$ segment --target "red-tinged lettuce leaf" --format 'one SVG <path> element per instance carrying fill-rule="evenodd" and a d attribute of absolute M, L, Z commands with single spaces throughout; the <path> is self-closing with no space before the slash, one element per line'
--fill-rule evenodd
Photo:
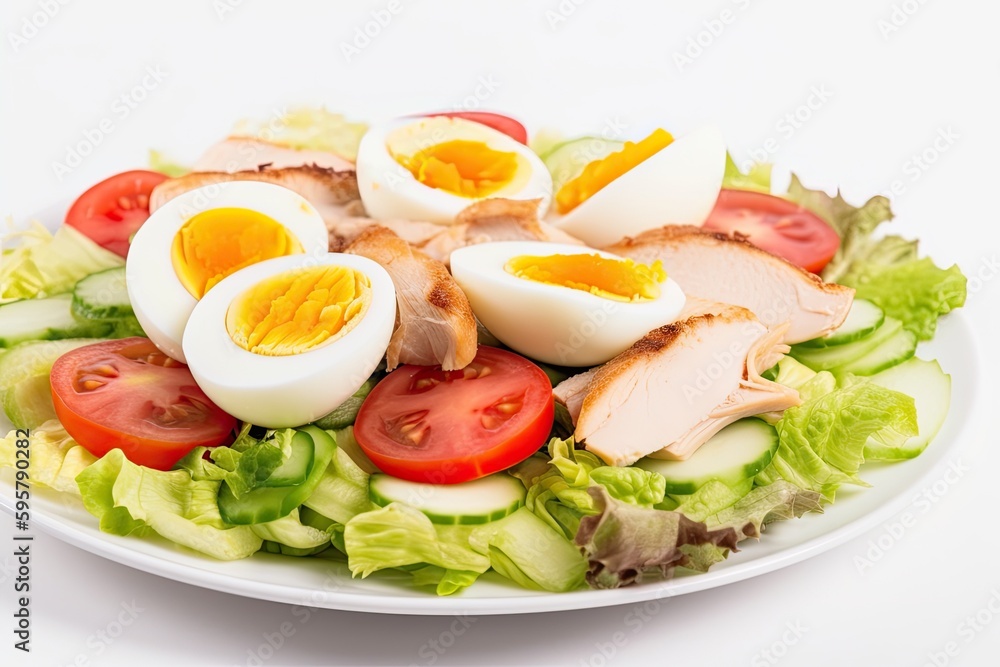
<path fill-rule="evenodd" d="M 774 521 L 797 518 L 810 511 L 822 512 L 822 499 L 819 493 L 802 489 L 783 479 L 766 486 L 756 487 L 734 503 L 729 504 L 733 491 L 719 480 L 713 480 L 704 485 L 677 508 L 678 512 L 686 514 L 693 519 L 701 519 L 709 529 L 732 528 L 736 533 L 738 542 L 748 538 L 759 538 L 765 525 Z M 726 559 L 729 553 L 727 549 L 710 544 L 681 546 L 681 550 L 689 559 L 684 567 L 699 572 L 705 572 L 714 564 Z M 727 505 L 706 516 L 702 508 L 718 507 L 723 504 Z"/>
<path fill-rule="evenodd" d="M 636 506 L 612 498 L 603 487 L 595 486 L 588 489 L 598 513 L 581 518 L 575 541 L 588 561 L 587 583 L 594 588 L 615 588 L 639 582 L 646 573 L 658 573 L 668 577 L 672 575 L 675 568 L 688 564 L 689 558 L 681 549 L 686 545 L 699 545 L 708 544 L 730 550 L 735 549 L 738 538 L 737 532 L 729 527 L 711 530 L 702 522 L 693 521 L 680 513 Z"/>

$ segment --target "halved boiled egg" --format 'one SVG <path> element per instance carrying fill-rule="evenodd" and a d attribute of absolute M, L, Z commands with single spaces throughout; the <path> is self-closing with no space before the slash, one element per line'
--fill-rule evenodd
<path fill-rule="evenodd" d="M 594 366 L 605 362 L 622 352 L 651 330 L 674 321 L 684 306 L 686 298 L 677 283 L 667 276 L 660 262 L 645 266 L 609 253 L 575 245 L 517 241 L 479 244 L 458 249 L 451 254 L 451 269 L 454 277 L 468 297 L 475 314 L 486 328 L 502 342 L 518 352 L 542 362 L 570 366 Z"/>
<path fill-rule="evenodd" d="M 312 422 L 339 406 L 365 382 L 384 356 L 395 323 L 396 303 L 394 286 L 387 272 L 372 260 L 356 255 L 329 253 L 318 258 L 299 255 L 270 259 L 243 269 L 222 280 L 200 300 L 192 312 L 183 336 L 183 351 L 196 382 L 213 402 L 236 418 L 269 428 L 284 428 Z"/>
<path fill-rule="evenodd" d="M 183 362 L 182 338 L 187 321 L 197 302 L 228 275 L 260 261 L 288 255 L 303 254 L 314 257 L 325 255 L 328 249 L 328 232 L 321 216 L 309 202 L 291 190 L 269 183 L 243 181 L 220 183 L 189 191 L 171 200 L 154 212 L 138 231 L 132 241 L 126 266 L 126 282 L 131 304 L 144 331 L 157 347 L 169 356 Z"/>
<path fill-rule="evenodd" d="M 538 156 L 527 147 L 493 128 L 460 118 L 437 116 L 403 119 L 369 130 L 361 140 L 356 167 L 360 194 L 368 216 L 379 219 L 401 218 L 450 225 L 460 211 L 476 201 L 491 197 L 514 199 L 540 199 L 540 217 L 547 211 L 552 187 L 550 174 Z"/>
<path fill-rule="evenodd" d="M 550 220 L 563 230 L 590 245 L 598 247 L 610 245 L 626 236 L 635 236 L 644 231 L 670 224 L 701 225 L 711 211 L 719 194 L 724 173 L 726 149 L 721 133 L 715 128 L 703 127 L 675 140 L 665 130 L 657 130 L 639 142 L 626 142 L 622 148 L 586 165 L 579 175 L 563 184 L 555 194 L 555 214 Z"/>

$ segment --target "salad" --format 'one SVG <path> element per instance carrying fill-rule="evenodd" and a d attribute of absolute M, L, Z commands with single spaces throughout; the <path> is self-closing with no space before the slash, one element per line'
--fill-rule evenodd
<path fill-rule="evenodd" d="M 716 129 L 700 128 L 676 138 L 663 128 L 632 140 L 534 137 L 514 118 L 477 112 L 412 116 L 371 127 L 323 110 L 303 109 L 264 129 L 246 122 L 187 167 L 152 152 L 150 169 L 118 173 L 81 194 L 53 234 L 38 224 L 6 235 L 0 270 L 0 401 L 15 429 L 0 441 L 0 466 L 17 468 L 18 450 L 30 441 L 30 481 L 77 497 L 105 533 L 140 537 L 153 533 L 217 560 L 243 559 L 258 553 L 342 559 L 357 578 L 388 569 L 409 573 L 413 586 L 442 595 L 458 593 L 490 570 L 524 588 L 554 592 L 626 586 L 646 579 L 707 571 L 773 522 L 824 510 L 843 485 L 864 486 L 864 463 L 918 457 L 946 421 L 951 380 L 937 362 L 916 357 L 918 344 L 934 337 L 938 319 L 965 302 L 966 280 L 956 265 L 944 270 L 918 253 L 917 241 L 875 232 L 892 217 L 887 199 L 877 195 L 859 207 L 792 179 L 786 193 L 772 193 L 769 164 L 738 170 Z"/>

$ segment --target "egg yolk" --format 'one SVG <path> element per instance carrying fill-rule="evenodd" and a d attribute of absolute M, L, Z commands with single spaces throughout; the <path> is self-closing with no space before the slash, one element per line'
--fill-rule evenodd
<path fill-rule="evenodd" d="M 459 139 L 433 145 L 410 156 L 394 155 L 394 159 L 405 168 L 420 182 L 430 187 L 468 198 L 482 198 L 495 193 L 511 181 L 517 172 L 518 158 L 516 153 L 493 150 L 483 142 Z"/>
<path fill-rule="evenodd" d="M 224 278 L 240 269 L 264 260 L 304 252 L 299 242 L 283 225 L 268 216 L 252 210 L 239 208 L 218 208 L 200 212 L 185 223 L 174 237 L 171 254 L 173 268 L 179 280 L 191 295 L 199 299 Z"/>
<path fill-rule="evenodd" d="M 587 164 L 580 175 L 566 183 L 555 195 L 556 208 L 560 214 L 568 213 L 613 181 L 667 146 L 673 141 L 673 137 L 663 129 L 657 129 L 644 139 L 638 142 L 626 142 L 621 150 L 610 154 L 603 158 Z"/>
<path fill-rule="evenodd" d="M 235 298 L 226 312 L 226 328 L 231 339 L 242 348 L 254 353 L 267 356 L 283 356 L 299 354 L 330 343 L 344 336 L 362 320 L 371 302 L 371 285 L 367 276 L 359 271 L 345 267 L 329 265 L 288 271 L 270 277 L 258 283 Z"/>
<path fill-rule="evenodd" d="M 604 298 L 626 302 L 652 300 L 660 296 L 660 285 L 667 277 L 659 259 L 651 265 L 639 264 L 630 259 L 613 259 L 594 254 L 575 254 L 565 255 L 558 254 L 546 256 L 518 256 L 509 260 L 505 266 L 505 270 L 519 278 L 584 291 Z"/>

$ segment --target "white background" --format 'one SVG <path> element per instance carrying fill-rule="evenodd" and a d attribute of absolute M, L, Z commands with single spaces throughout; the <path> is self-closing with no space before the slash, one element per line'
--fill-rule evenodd
<path fill-rule="evenodd" d="M 389 3 L 263 2 L 75 2 L 19 1 L 2 3 L 3 42 L 0 46 L 0 212 L 18 220 L 119 170 L 142 166 L 149 146 L 189 161 L 243 116 L 265 117 L 290 104 L 322 103 L 362 120 L 470 104 L 490 87 L 482 106 L 571 132 L 598 132 L 609 122 L 625 123 L 636 137 L 657 123 L 677 133 L 705 121 L 719 124 L 739 161 L 765 148 L 783 172 L 794 168 L 810 186 L 841 187 L 852 202 L 897 186 L 895 231 L 917 237 L 942 266 L 957 261 L 975 281 L 965 316 L 977 335 L 985 380 L 980 408 L 995 409 L 998 396 L 989 372 L 997 370 L 998 240 L 995 197 L 1000 129 L 1000 50 L 996 36 L 1000 6 L 993 2 L 915 0 L 650 2 L 406 2 L 361 52 L 346 57 L 342 45 Z M 428 642 L 448 632 L 455 619 L 317 611 L 266 664 L 446 664 L 910 665 L 937 664 L 994 665 L 1000 652 L 1000 617 L 969 634 L 960 625 L 1000 594 L 996 502 L 1000 440 L 983 409 L 957 452 L 971 470 L 896 540 L 880 560 L 860 574 L 856 562 L 887 529 L 883 527 L 812 560 L 760 578 L 672 600 L 636 627 L 636 608 L 622 607 L 540 615 L 478 618 L 443 654 L 427 651 Z M 32 665 L 216 664 L 241 665 L 289 616 L 289 607 L 197 589 L 124 568 L 39 534 L 34 546 L 33 653 L 12 651 L 12 557 L 0 550 L 0 664 Z M 112 131 L 67 175 L 54 169 L 107 117 Z M 93 639 L 132 601 L 144 611 L 109 647 Z M 686 64 L 675 58 L 699 38 L 703 45 Z M 801 109 L 797 128 L 783 118 L 809 102 L 814 90 L 813 110 Z M 11 522 L 0 515 L 0 544 L 10 544 Z M 921 170 L 911 159 L 927 151 L 934 162 Z M 800 639 L 786 632 L 786 624 L 805 628 Z M 780 661 L 759 653 L 773 644 Z M 953 657 L 941 653 L 953 641 Z"/>

